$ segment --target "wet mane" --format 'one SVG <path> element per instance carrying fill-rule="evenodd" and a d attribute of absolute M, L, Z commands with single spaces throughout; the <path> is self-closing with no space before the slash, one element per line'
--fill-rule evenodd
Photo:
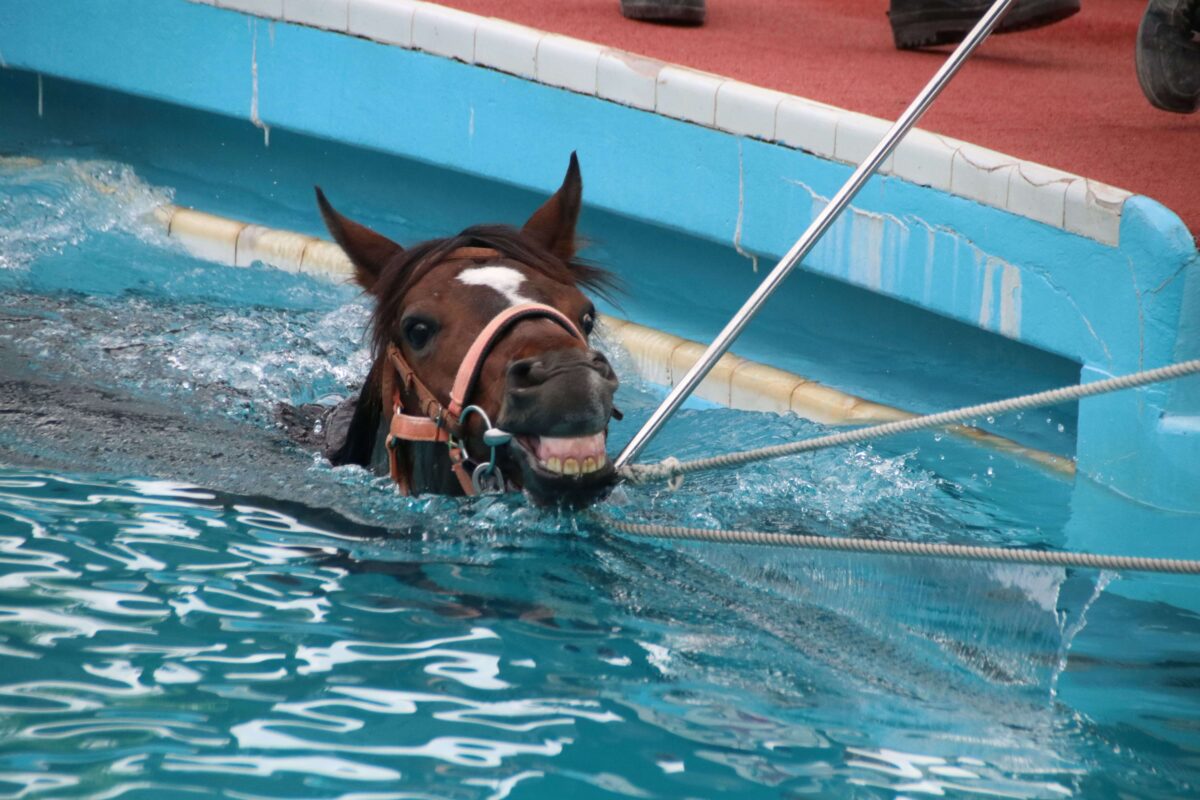
<path fill-rule="evenodd" d="M 611 273 L 579 259 L 564 260 L 532 240 L 518 229 L 505 225 L 478 225 L 467 228 L 456 236 L 426 241 L 401 252 L 386 266 L 373 289 L 377 302 L 371 321 L 371 334 L 373 354 L 377 360 L 382 356 L 396 332 L 406 296 L 413 286 L 433 268 L 440 264 L 456 249 L 467 247 L 489 248 L 498 251 L 502 258 L 517 262 L 559 283 L 586 288 L 607 299 L 617 288 L 617 281 Z"/>

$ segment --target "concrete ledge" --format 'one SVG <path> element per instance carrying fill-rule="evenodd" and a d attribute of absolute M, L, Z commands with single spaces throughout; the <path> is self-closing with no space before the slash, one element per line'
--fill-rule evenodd
<path fill-rule="evenodd" d="M 153 217 L 193 256 L 241 268 L 258 262 L 277 269 L 314 275 L 323 279 L 350 282 L 354 266 L 336 244 L 307 235 L 242 222 L 171 204 L 155 210 Z M 796 374 L 727 353 L 696 390 L 699 397 L 732 408 L 752 411 L 793 414 L 827 425 L 868 425 L 914 417 L 913 413 L 857 397 Z M 625 349 L 642 379 L 672 387 L 705 351 L 705 345 L 613 316 L 601 315 L 601 333 Z M 974 428 L 958 425 L 946 429 L 980 445 L 1032 461 L 1060 475 L 1074 476 L 1075 464 L 1070 459 L 1023 446 L 1011 440 Z"/>
<path fill-rule="evenodd" d="M 857 164 L 883 136 L 891 122 L 708 73 L 572 38 L 417 0 L 190 0 L 260 17 L 351 34 L 385 44 L 430 53 L 722 131 L 800 149 L 831 160 Z M 1113 246 L 1119 243 L 1121 213 L 1130 192 L 971 144 L 915 129 L 903 140 L 879 172 L 963 197 Z"/>

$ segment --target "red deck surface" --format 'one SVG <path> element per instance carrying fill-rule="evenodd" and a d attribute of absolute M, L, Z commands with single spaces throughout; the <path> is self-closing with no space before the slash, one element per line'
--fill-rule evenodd
<path fill-rule="evenodd" d="M 1145 102 L 1136 80 L 1133 58 L 1137 27 L 1146 4 L 1144 0 L 1083 0 L 1083 10 L 1071 19 L 1041 29 L 992 37 L 972 58 L 920 123 L 920 127 L 1101 181 L 1154 198 L 1178 213 L 1194 234 L 1200 232 L 1200 114 L 1184 116 L 1158 111 Z M 900 52 L 893 48 L 884 0 L 708 0 L 708 22 L 701 28 L 667 27 L 623 19 L 618 0 L 438 0 L 444 4 L 682 64 L 884 118 L 895 119 L 942 62 L 947 52 Z"/>

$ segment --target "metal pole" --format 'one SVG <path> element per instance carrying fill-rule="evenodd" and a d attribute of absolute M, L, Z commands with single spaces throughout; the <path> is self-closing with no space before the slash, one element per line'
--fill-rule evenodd
<path fill-rule="evenodd" d="M 1013 0 L 996 0 L 989 9 L 864 161 L 856 170 L 715 339 L 700 358 L 675 386 L 649 419 L 625 447 L 616 460 L 615 467 L 620 468 L 636 457 L 703 379 L 787 275 L 811 250 L 900 140 L 920 118 L 973 52 L 992 31 Z"/>

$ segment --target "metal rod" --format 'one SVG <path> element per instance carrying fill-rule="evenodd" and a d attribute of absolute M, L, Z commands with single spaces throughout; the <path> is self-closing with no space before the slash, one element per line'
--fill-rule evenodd
<path fill-rule="evenodd" d="M 882 139 L 764 280 L 691 368 L 673 388 L 665 399 L 617 457 L 615 465 L 619 469 L 636 457 L 704 378 L 791 270 L 806 256 L 902 138 L 916 123 L 973 52 L 992 31 L 1013 0 L 996 0 L 989 9 Z"/>

